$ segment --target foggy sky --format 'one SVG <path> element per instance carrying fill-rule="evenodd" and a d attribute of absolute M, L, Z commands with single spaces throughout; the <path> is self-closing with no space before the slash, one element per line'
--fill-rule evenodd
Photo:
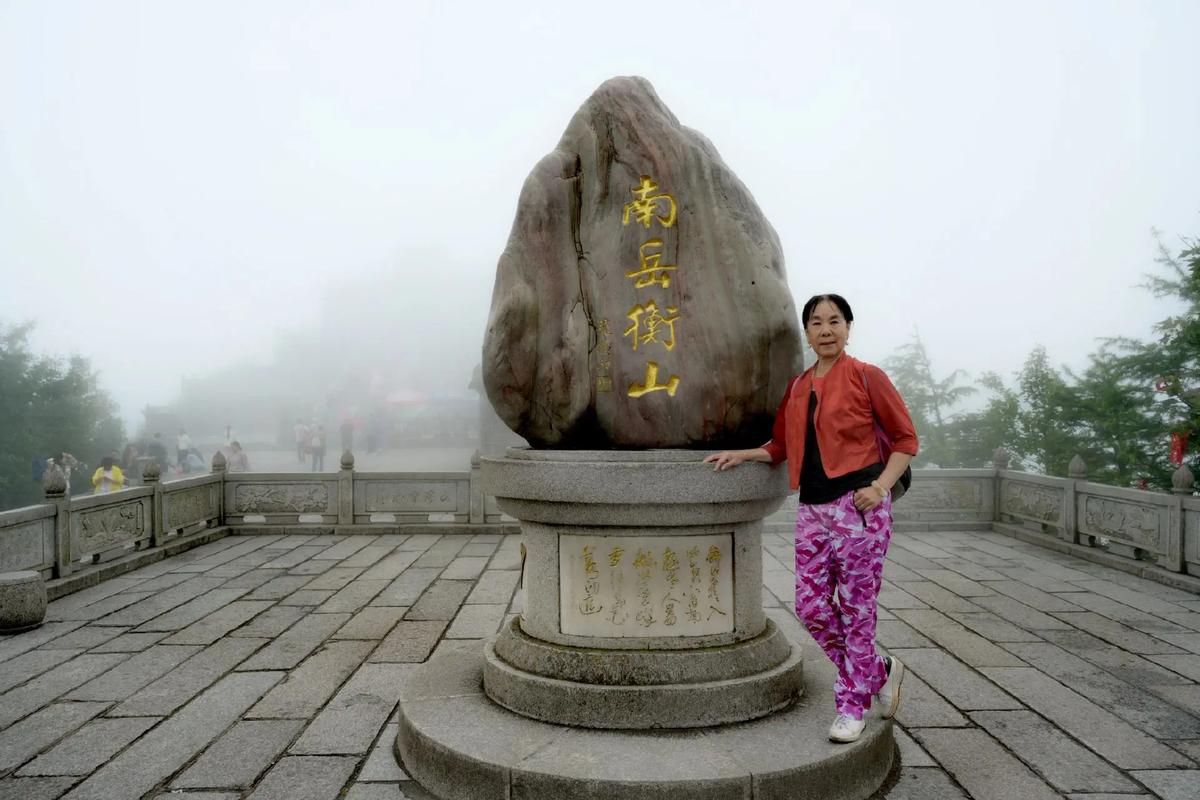
<path fill-rule="evenodd" d="M 594 88 L 612 75 L 642 74 L 684 124 L 705 133 L 752 192 L 781 237 L 796 305 L 818 290 L 842 292 L 856 308 L 851 352 L 878 362 L 918 327 L 938 370 L 1014 371 L 1037 342 L 1048 347 L 1052 360 L 1080 366 L 1100 335 L 1144 335 L 1170 308 L 1134 286 L 1153 265 L 1152 226 L 1177 250 L 1177 234 L 1200 235 L 1200 53 L 1194 45 L 1200 10 L 1196 2 L 969 2 L 868 4 L 786 3 L 226 2 L 0 2 L 0 321 L 37 320 L 36 350 L 89 356 L 132 425 L 144 404 L 171 401 L 181 380 L 241 359 L 267 360 L 279 333 L 320 323 L 327 290 L 372 274 L 402 274 L 404 290 L 362 300 L 392 305 L 411 333 L 395 343 L 396 359 L 412 366 L 413 381 L 463 388 L 478 357 L 498 255 L 505 245 L 522 181 Z"/>

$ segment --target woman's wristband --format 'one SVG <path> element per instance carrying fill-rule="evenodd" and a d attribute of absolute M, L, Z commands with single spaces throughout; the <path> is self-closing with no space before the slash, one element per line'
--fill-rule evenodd
<path fill-rule="evenodd" d="M 870 485 L 878 490 L 881 494 L 881 498 L 890 495 L 890 490 L 884 487 L 878 480 L 872 481 Z"/>

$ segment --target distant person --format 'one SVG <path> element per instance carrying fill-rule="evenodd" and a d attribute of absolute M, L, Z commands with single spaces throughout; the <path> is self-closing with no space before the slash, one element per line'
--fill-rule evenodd
<path fill-rule="evenodd" d="M 310 440 L 310 444 L 312 456 L 312 472 L 324 471 L 324 459 L 326 444 L 326 434 L 323 425 L 317 425 L 315 430 Z"/>
<path fill-rule="evenodd" d="M 160 473 L 166 469 L 168 465 L 167 451 L 162 441 L 161 433 L 156 432 L 153 436 L 153 438 L 147 446 L 146 451 L 149 457 L 153 458 L 159 467 Z"/>
<path fill-rule="evenodd" d="M 184 472 L 205 472 L 206 466 L 203 456 L 197 449 L 193 448 L 187 451 L 185 459 L 186 467 Z"/>
<path fill-rule="evenodd" d="M 297 418 L 294 427 L 294 434 L 297 451 L 298 462 L 303 463 L 306 459 L 309 445 L 310 433 L 309 428 L 303 422 L 301 418 Z"/>
<path fill-rule="evenodd" d="M 355 426 L 352 418 L 348 417 L 342 422 L 340 427 L 341 445 L 343 452 L 348 451 L 353 451 Z"/>
<path fill-rule="evenodd" d="M 187 463 L 187 456 L 192 447 L 190 438 L 185 429 L 180 429 L 176 439 L 177 451 L 177 463 L 183 472 L 189 472 L 189 467 Z"/>
<path fill-rule="evenodd" d="M 231 424 L 226 424 L 224 432 L 224 443 L 226 447 L 230 447 L 237 436 Z"/>
<path fill-rule="evenodd" d="M 51 470 L 55 470 L 64 476 L 68 494 L 70 493 L 71 481 L 71 476 L 72 472 L 83 467 L 83 464 L 71 454 L 67 452 L 61 452 L 47 460 L 47 471 Z"/>
<path fill-rule="evenodd" d="M 123 472 L 117 464 L 117 459 L 112 456 L 106 456 L 101 461 L 101 465 L 94 472 L 91 479 L 94 494 L 103 494 L 121 490 L 125 487 L 126 480 Z"/>
<path fill-rule="evenodd" d="M 230 454 L 227 459 L 227 471 L 232 472 L 248 472 L 250 468 L 247 455 L 241 446 L 239 441 L 234 440 L 230 445 Z"/>

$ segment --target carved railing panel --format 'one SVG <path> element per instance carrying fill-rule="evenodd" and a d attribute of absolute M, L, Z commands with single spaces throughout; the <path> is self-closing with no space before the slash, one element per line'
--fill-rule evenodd
<path fill-rule="evenodd" d="M 72 512 L 71 523 L 73 537 L 72 550 L 76 556 L 109 550 L 149 537 L 149 509 L 147 499 L 137 499 L 129 501 Z"/>
<path fill-rule="evenodd" d="M 1167 521 L 1167 508 L 1163 505 L 1134 502 L 1120 498 L 1100 496 L 1090 492 L 1080 495 L 1078 525 L 1080 533 L 1119 542 L 1157 554 L 1164 553 L 1164 537 Z"/>
<path fill-rule="evenodd" d="M 457 510 L 458 500 L 458 486 L 456 482 L 446 481 L 360 480 L 355 484 L 355 512 L 360 514 L 381 513 L 418 513 L 453 512 Z"/>
<path fill-rule="evenodd" d="M 163 501 L 164 529 L 175 530 L 216 517 L 219 512 L 219 487 L 216 483 L 165 493 Z"/>
<path fill-rule="evenodd" d="M 325 514 L 336 513 L 336 488 L 327 483 L 293 481 L 288 483 L 241 483 L 234 488 L 232 502 L 228 512 L 234 514 Z"/>
<path fill-rule="evenodd" d="M 1008 479 L 1001 481 L 1001 512 L 1016 517 L 1053 525 L 1062 525 L 1065 512 L 1065 488 Z"/>

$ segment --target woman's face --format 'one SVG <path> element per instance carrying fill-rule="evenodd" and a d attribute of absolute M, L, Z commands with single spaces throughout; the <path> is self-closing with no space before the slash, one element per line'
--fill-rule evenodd
<path fill-rule="evenodd" d="M 812 312 L 805 330 L 808 343 L 817 356 L 826 359 L 835 358 L 843 352 L 847 343 L 850 326 L 836 305 L 828 301 L 821 301 Z"/>

